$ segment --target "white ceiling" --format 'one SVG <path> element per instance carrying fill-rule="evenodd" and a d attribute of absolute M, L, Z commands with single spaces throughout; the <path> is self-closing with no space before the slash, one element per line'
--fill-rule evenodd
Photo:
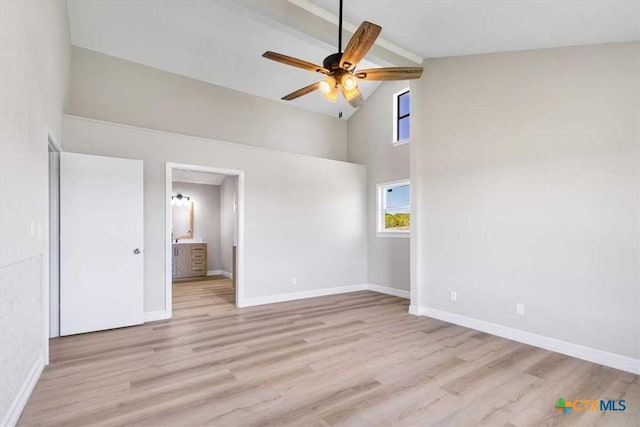
<path fill-rule="evenodd" d="M 194 171 L 178 169 L 174 169 L 172 175 L 172 182 L 178 182 L 191 183 L 196 184 L 221 185 L 227 175 L 221 174 L 211 173 Z"/>
<path fill-rule="evenodd" d="M 338 0 L 271 0 L 262 4 L 248 0 L 68 0 L 72 44 L 239 91 L 279 101 L 282 96 L 320 79 L 322 75 L 290 67 L 264 59 L 260 55 L 268 49 L 317 63 L 337 49 L 333 45 L 285 25 L 287 17 L 261 16 L 260 7 L 267 5 L 278 11 L 278 5 L 304 4 L 337 14 Z M 364 19 L 383 26 L 381 38 L 422 57 L 435 57 L 622 41 L 640 39 L 640 0 L 345 0 L 344 9 L 345 20 L 357 25 Z M 355 111 L 342 100 L 338 104 L 328 102 L 317 92 L 288 103 L 335 117 L 341 112 L 347 118 Z M 393 65 L 367 56 L 360 68 Z M 372 82 L 361 82 L 361 90 L 367 98 L 380 84 Z"/>
<path fill-rule="evenodd" d="M 344 18 L 352 22 L 370 21 L 383 26 L 382 37 L 425 58 L 555 47 L 635 40 L 640 39 L 640 1 L 635 0 L 395 0 L 344 0 Z M 338 10 L 338 0 L 310 0 L 316 5 L 335 14 Z"/>
<path fill-rule="evenodd" d="M 112 0 L 68 0 L 72 44 L 78 46 L 196 79 L 266 98 L 279 101 L 282 96 L 322 79 L 323 75 L 291 67 L 262 58 L 263 51 L 271 50 L 317 63 L 336 51 L 334 47 L 283 29 L 223 1 L 192 0 L 188 1 L 174 0 L 153 1 L 149 0 L 128 1 Z M 341 110 L 346 119 L 355 111 L 345 103 L 328 103 L 318 91 L 288 103 L 336 117 Z M 379 83 L 364 82 L 360 87 L 366 99 L 376 88 Z M 362 68 L 379 66 L 363 60 Z"/>

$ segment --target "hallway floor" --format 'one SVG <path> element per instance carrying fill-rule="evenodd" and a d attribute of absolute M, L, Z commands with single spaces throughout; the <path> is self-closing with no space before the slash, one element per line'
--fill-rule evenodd
<path fill-rule="evenodd" d="M 172 289 L 173 295 L 173 316 L 175 317 L 185 310 L 190 310 L 192 302 L 197 301 L 202 302 L 203 297 L 207 301 L 209 309 L 214 311 L 230 309 L 235 309 L 235 290 L 232 285 L 231 280 L 223 276 L 207 276 L 209 277 L 190 280 L 174 281 Z"/>

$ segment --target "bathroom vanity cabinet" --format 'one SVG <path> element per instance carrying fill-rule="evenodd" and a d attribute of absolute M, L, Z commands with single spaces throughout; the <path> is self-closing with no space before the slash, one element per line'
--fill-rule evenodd
<path fill-rule="evenodd" d="M 172 277 L 176 279 L 207 276 L 207 243 L 179 243 L 172 245 Z"/>

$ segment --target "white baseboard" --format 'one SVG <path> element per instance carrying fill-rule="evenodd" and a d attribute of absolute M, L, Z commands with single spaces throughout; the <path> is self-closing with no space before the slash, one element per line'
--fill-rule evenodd
<path fill-rule="evenodd" d="M 250 298 L 245 298 L 238 302 L 238 307 L 245 307 L 289 301 L 331 295 L 368 290 L 376 292 L 408 299 L 410 292 L 393 288 L 367 284 L 352 285 L 297 292 Z"/>
<path fill-rule="evenodd" d="M 222 270 L 211 270 L 207 272 L 207 276 L 216 276 L 220 275 L 224 276 L 228 278 L 232 278 L 232 274 L 226 271 Z"/>
<path fill-rule="evenodd" d="M 406 299 L 410 298 L 410 291 L 401 290 L 394 288 L 381 286 L 372 284 L 368 284 L 367 287 L 368 290 L 376 292 L 394 296 Z"/>
<path fill-rule="evenodd" d="M 43 370 L 45 365 L 42 356 L 39 356 L 31 368 L 18 394 L 0 421 L 0 427 L 11 427 L 15 426 Z"/>
<path fill-rule="evenodd" d="M 158 310 L 160 311 L 156 311 L 146 312 L 144 314 L 144 321 L 145 323 L 150 322 L 168 319 L 172 316 L 168 316 L 165 310 Z"/>
<path fill-rule="evenodd" d="M 282 302 L 309 298 L 330 295 L 346 293 L 367 290 L 369 285 L 363 284 L 360 285 L 353 285 L 320 289 L 316 290 L 304 291 L 289 293 L 266 296 L 246 298 L 239 302 L 238 307 L 245 307 Z"/>
<path fill-rule="evenodd" d="M 552 351 L 585 360 L 640 375 L 640 360 L 629 357 L 560 340 L 488 322 L 428 307 L 410 306 L 409 313 L 426 316 L 447 322 L 466 327 Z"/>

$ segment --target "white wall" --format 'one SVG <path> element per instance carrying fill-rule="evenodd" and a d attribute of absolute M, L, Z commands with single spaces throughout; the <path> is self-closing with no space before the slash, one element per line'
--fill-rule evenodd
<path fill-rule="evenodd" d="M 72 53 L 72 75 L 69 114 L 172 132 L 264 147 L 338 160 L 346 160 L 347 122 L 278 102 L 261 98 L 174 74 L 74 46 Z"/>
<path fill-rule="evenodd" d="M 165 162 L 199 165 L 245 171 L 245 217 L 244 232 L 245 294 L 240 297 L 248 298 L 366 283 L 366 200 L 365 196 L 366 168 L 362 166 L 308 156 L 167 133 L 68 116 L 64 120 L 65 147 L 68 151 L 143 160 L 145 180 L 145 311 L 158 311 L 164 309 L 165 239 Z M 297 277 L 297 286 L 292 285 L 292 277 Z"/>
<path fill-rule="evenodd" d="M 16 421 L 22 408 L 18 399 L 21 388 L 27 385 L 30 373 L 34 373 L 36 379 L 46 355 L 46 295 L 43 290 L 47 265 L 48 154 L 47 149 L 47 128 L 51 129 L 61 143 L 61 120 L 68 89 L 70 50 L 66 3 L 60 1 L 38 2 L 12 2 L 0 1 L 0 264 L 0 425 Z M 33 235 L 29 232 L 33 221 Z"/>
<path fill-rule="evenodd" d="M 348 121 L 348 161 L 367 165 L 367 198 L 368 202 L 367 215 L 368 261 L 368 283 L 380 286 L 389 287 L 409 292 L 410 274 L 409 239 L 405 238 L 378 237 L 376 233 L 376 213 L 377 205 L 376 184 L 410 178 L 409 158 L 410 144 L 393 147 L 393 98 L 394 94 L 408 87 L 408 82 L 404 81 L 384 82 L 360 109 Z"/>
<path fill-rule="evenodd" d="M 174 195 L 181 194 L 188 196 L 194 203 L 194 216 L 193 237 L 196 239 L 202 239 L 207 245 L 207 270 L 212 271 L 221 269 L 222 262 L 221 251 L 221 186 L 205 184 L 201 184 L 178 182 L 173 182 L 172 189 Z"/>
<path fill-rule="evenodd" d="M 236 233 L 237 229 L 236 222 L 237 214 L 235 206 L 235 202 L 237 197 L 237 177 L 233 176 L 227 176 L 222 183 L 220 195 L 220 229 L 221 251 L 221 270 L 227 273 L 233 273 L 232 258 L 232 247 L 236 244 L 237 238 Z"/>
<path fill-rule="evenodd" d="M 640 43 L 623 43 L 427 60 L 421 87 L 420 135 L 412 152 L 412 181 L 418 184 L 420 219 L 418 273 L 421 277 L 419 305 L 633 358 L 640 358 L 640 251 L 639 121 L 640 95 Z M 525 303 L 525 316 L 515 315 L 515 303 Z M 458 303 L 449 301 L 450 290 L 458 291 Z"/>

